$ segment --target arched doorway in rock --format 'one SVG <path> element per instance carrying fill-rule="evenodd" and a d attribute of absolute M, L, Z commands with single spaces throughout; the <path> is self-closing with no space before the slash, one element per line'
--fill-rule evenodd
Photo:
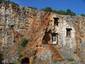
<path fill-rule="evenodd" d="M 29 58 L 28 57 L 24 57 L 21 61 L 21 64 L 30 64 Z"/>

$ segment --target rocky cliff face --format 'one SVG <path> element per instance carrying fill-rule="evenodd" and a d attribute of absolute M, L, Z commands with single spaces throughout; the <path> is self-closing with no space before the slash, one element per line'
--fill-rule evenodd
<path fill-rule="evenodd" d="M 31 8 L 27 8 L 18 6 L 10 3 L 1 3 L 0 6 L 0 50 L 2 53 L 4 57 L 3 63 L 12 63 L 16 61 L 20 60 L 25 57 L 27 57 L 31 59 L 36 63 L 34 64 L 38 64 L 41 59 L 42 64 L 44 64 L 43 61 L 45 61 L 45 64 L 46 64 L 47 61 L 48 64 L 52 64 L 52 61 L 57 60 L 62 60 L 63 62 L 63 59 L 67 60 L 66 55 L 62 53 L 64 53 L 64 50 L 69 55 L 68 53 L 71 52 L 73 56 L 76 55 L 75 58 L 76 58 L 76 56 L 84 63 L 85 61 L 85 56 L 84 58 L 85 50 L 84 52 L 85 48 L 85 17 L 71 16 L 60 15 L 50 12 L 39 11 Z M 56 23 L 54 18 L 58 18 L 59 20 L 60 21 L 56 20 Z M 67 35 L 66 34 L 71 36 L 70 38 L 65 36 Z M 68 52 L 67 52 L 68 50 L 73 50 Z M 71 35 L 70 32 L 70 28 L 71 30 Z M 55 35 L 58 34 L 58 37 Z M 52 37 L 55 36 L 57 37 Z M 50 60 L 51 62 L 48 61 Z M 67 33 L 66 31 L 67 29 Z M 44 60 L 45 59 L 47 60 Z"/>

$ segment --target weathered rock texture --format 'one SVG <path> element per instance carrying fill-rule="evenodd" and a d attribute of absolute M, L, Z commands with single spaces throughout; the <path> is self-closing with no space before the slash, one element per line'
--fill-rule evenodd
<path fill-rule="evenodd" d="M 52 64 L 53 61 L 62 61 L 67 60 L 66 54 L 69 55 L 69 59 L 72 54 L 72 58 L 74 59 L 78 57 L 80 60 L 77 61 L 82 61 L 82 63 L 85 63 L 85 17 L 72 16 L 66 15 L 68 16 L 62 15 L 60 15 L 50 12 L 39 11 L 31 8 L 27 8 L 18 6 L 14 4 L 8 3 L 1 3 L 0 6 L 0 50 L 2 53 L 4 57 L 3 63 L 11 63 L 20 60 L 25 57 L 27 57 L 31 59 L 30 62 L 34 61 L 34 64 L 40 64 L 40 60 L 41 62 L 41 64 Z M 22 47 L 21 44 L 22 38 L 26 38 L 28 41 L 28 42 L 25 47 Z"/>

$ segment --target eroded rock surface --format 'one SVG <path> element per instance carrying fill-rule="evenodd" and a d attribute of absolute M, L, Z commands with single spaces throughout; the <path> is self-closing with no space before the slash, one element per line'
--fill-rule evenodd
<path fill-rule="evenodd" d="M 37 64 L 40 64 L 41 61 L 41 64 L 52 64 L 54 62 L 59 61 L 56 63 L 63 64 L 71 64 L 72 62 L 76 64 L 85 64 L 85 17 L 72 16 L 66 15 L 68 16 L 63 15 L 59 15 L 51 12 L 46 12 L 37 10 L 30 8 L 21 7 L 17 5 L 6 2 L 7 3 L 1 3 L 0 6 L 0 51 L 3 55 L 4 61 L 3 59 L 3 63 L 10 63 L 17 62 L 24 58 L 25 57 L 29 57 L 30 61 L 30 63 Z M 25 38 L 24 39 L 24 40 L 21 39 Z M 21 44 L 22 42 L 22 46 Z M 33 62 L 34 60 L 34 63 Z"/>

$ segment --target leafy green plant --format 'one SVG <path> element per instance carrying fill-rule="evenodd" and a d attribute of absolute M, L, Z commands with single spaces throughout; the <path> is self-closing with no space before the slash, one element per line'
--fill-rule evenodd
<path fill-rule="evenodd" d="M 22 47 L 26 47 L 27 43 L 28 43 L 28 39 L 24 38 L 22 38 L 21 41 L 21 45 Z"/>

